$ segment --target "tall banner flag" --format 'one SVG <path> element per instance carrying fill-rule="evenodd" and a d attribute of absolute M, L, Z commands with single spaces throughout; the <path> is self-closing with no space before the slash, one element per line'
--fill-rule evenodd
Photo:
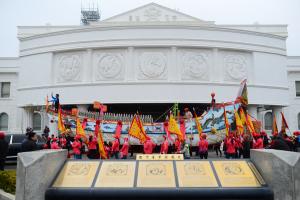
<path fill-rule="evenodd" d="M 247 125 L 246 120 L 246 116 L 244 111 L 242 107 L 238 110 L 240 110 L 240 118 L 243 125 Z"/>
<path fill-rule="evenodd" d="M 79 118 L 76 118 L 76 134 L 81 136 L 85 138 L 86 139 L 87 139 L 86 135 L 81 123 Z"/>
<path fill-rule="evenodd" d="M 167 136 L 168 139 L 174 143 L 174 141 L 170 134 L 169 130 L 168 129 L 168 125 L 169 125 L 168 121 L 165 121 L 163 124 L 165 132 L 166 132 Z"/>
<path fill-rule="evenodd" d="M 238 132 L 240 135 L 243 134 L 244 130 L 243 124 L 239 116 L 238 112 L 234 109 L 234 113 L 235 117 L 236 125 Z"/>
<path fill-rule="evenodd" d="M 194 109 L 195 118 L 195 122 L 197 130 L 199 135 L 199 140 L 201 138 L 203 130 L 201 124 L 201 122 L 200 122 L 198 117 Z"/>
<path fill-rule="evenodd" d="M 276 116 L 274 115 L 273 119 L 272 130 L 272 134 L 274 135 L 278 135 L 278 129 L 276 120 Z"/>
<path fill-rule="evenodd" d="M 183 119 L 181 119 L 179 120 L 180 124 L 180 130 L 182 134 L 183 139 L 186 139 L 186 135 L 185 120 Z"/>
<path fill-rule="evenodd" d="M 283 112 L 281 112 L 282 120 L 281 131 L 285 133 L 286 132 L 286 128 L 289 128 L 285 118 Z"/>
<path fill-rule="evenodd" d="M 49 103 L 48 94 L 46 97 L 46 100 L 45 109 L 47 113 L 49 110 Z"/>
<path fill-rule="evenodd" d="M 134 116 L 129 129 L 128 134 L 133 137 L 139 140 L 141 144 L 145 143 L 148 137 L 144 129 L 141 121 L 139 117 L 137 116 L 139 115 L 134 115 Z"/>
<path fill-rule="evenodd" d="M 224 119 L 226 132 L 226 136 L 230 135 L 229 134 L 229 130 L 230 126 L 227 116 L 225 106 L 223 107 L 224 109 Z"/>
<path fill-rule="evenodd" d="M 248 104 L 248 99 L 247 84 L 247 79 L 246 79 L 241 82 L 241 86 L 237 96 L 237 100 L 241 102 L 243 104 L 241 105 L 247 106 Z"/>
<path fill-rule="evenodd" d="M 114 138 L 120 139 L 121 135 L 122 127 L 122 121 L 119 120 L 117 123 L 116 129 L 115 133 Z"/>
<path fill-rule="evenodd" d="M 107 159 L 107 154 L 105 150 L 103 137 L 100 126 L 100 120 L 98 120 L 96 121 L 95 132 L 95 136 L 96 136 L 98 141 L 99 151 L 101 158 L 106 159 Z"/>
<path fill-rule="evenodd" d="M 176 134 L 178 138 L 180 141 L 184 141 L 184 138 L 176 121 L 172 113 L 171 112 L 169 120 L 169 124 L 168 129 L 170 133 L 175 134 Z"/>
<path fill-rule="evenodd" d="M 63 124 L 62 113 L 61 108 L 59 108 L 58 111 L 58 131 L 60 131 L 60 133 L 64 133 L 66 130 L 64 123 Z"/>
<path fill-rule="evenodd" d="M 251 116 L 248 114 L 247 113 L 246 124 L 248 129 L 253 136 L 255 133 L 255 129 L 251 119 Z"/>

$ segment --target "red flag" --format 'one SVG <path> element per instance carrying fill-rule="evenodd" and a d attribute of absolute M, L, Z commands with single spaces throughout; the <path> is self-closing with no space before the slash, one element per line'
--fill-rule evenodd
<path fill-rule="evenodd" d="M 167 136 L 170 141 L 174 142 L 173 138 L 172 138 L 168 129 L 168 125 L 169 125 L 167 121 L 166 120 L 163 124 L 165 132 L 166 132 Z"/>
<path fill-rule="evenodd" d="M 180 119 L 180 130 L 184 139 L 186 139 L 186 135 L 185 120 L 184 119 Z"/>
<path fill-rule="evenodd" d="M 274 135 L 278 135 L 278 131 L 276 119 L 276 118 L 275 114 L 273 118 L 272 130 L 272 134 Z"/>
<path fill-rule="evenodd" d="M 121 135 L 122 127 L 122 121 L 119 120 L 117 123 L 116 129 L 114 137 L 117 139 L 120 139 Z"/>
<path fill-rule="evenodd" d="M 240 91 L 239 89 L 238 95 L 236 99 L 236 100 L 240 101 L 243 105 L 247 106 L 248 104 L 248 97 L 247 86 L 246 81 L 247 83 L 247 79 L 246 79 L 242 81 L 241 84 Z"/>
<path fill-rule="evenodd" d="M 226 136 L 230 135 L 229 134 L 229 131 L 230 125 L 228 121 L 226 111 L 225 106 L 223 107 L 224 109 L 224 120 L 226 131 Z"/>
<path fill-rule="evenodd" d="M 82 124 L 83 131 L 86 127 L 88 119 L 86 118 L 84 118 Z"/>
<path fill-rule="evenodd" d="M 289 128 L 285 118 L 283 112 L 281 112 L 282 119 L 282 123 L 281 130 L 283 132 L 285 132 L 286 128 Z"/>

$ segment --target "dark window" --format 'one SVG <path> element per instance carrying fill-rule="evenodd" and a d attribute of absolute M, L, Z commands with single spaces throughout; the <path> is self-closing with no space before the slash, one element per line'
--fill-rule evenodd
<path fill-rule="evenodd" d="M 300 130 L 300 112 L 298 115 L 298 130 Z"/>
<path fill-rule="evenodd" d="M 300 81 L 295 81 L 295 82 L 296 96 L 299 97 L 300 97 Z"/>
<path fill-rule="evenodd" d="M 0 116 L 0 130 L 3 131 L 7 131 L 8 129 L 8 115 L 5 113 L 1 113 Z"/>
<path fill-rule="evenodd" d="M 41 115 L 38 113 L 34 113 L 33 116 L 33 130 L 41 130 Z"/>
<path fill-rule="evenodd" d="M 272 130 L 272 122 L 273 124 L 272 113 L 271 112 L 267 112 L 264 117 L 264 120 L 265 130 Z"/>
<path fill-rule="evenodd" d="M 9 98 L 10 96 L 10 82 L 1 82 L 1 98 Z"/>

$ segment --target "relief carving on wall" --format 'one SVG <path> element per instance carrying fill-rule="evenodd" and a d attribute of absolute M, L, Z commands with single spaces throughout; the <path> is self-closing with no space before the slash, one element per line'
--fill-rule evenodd
<path fill-rule="evenodd" d="M 149 7 L 151 8 L 146 9 L 144 13 L 144 15 L 147 21 L 159 21 L 160 15 L 161 17 L 161 11 L 158 9 L 154 7 Z"/>
<path fill-rule="evenodd" d="M 160 79 L 164 78 L 165 70 L 166 72 L 167 63 L 166 58 L 163 53 L 155 52 L 146 52 L 145 54 L 144 52 L 140 58 L 140 78 L 145 79 Z"/>
<path fill-rule="evenodd" d="M 205 79 L 205 75 L 206 75 L 209 69 L 208 59 L 208 55 L 206 53 L 188 52 L 184 54 L 182 58 L 183 75 L 184 79 Z"/>
<path fill-rule="evenodd" d="M 82 65 L 83 67 L 82 59 L 82 55 L 75 54 L 71 54 L 67 55 L 67 54 L 57 58 L 57 64 L 58 71 L 57 69 L 57 81 L 60 82 L 67 82 L 80 81 L 81 77 Z"/>
<path fill-rule="evenodd" d="M 117 54 L 110 53 L 106 54 L 105 54 L 98 59 L 97 64 L 97 80 L 106 79 L 117 79 L 121 73 L 122 72 L 123 58 L 121 54 Z"/>
<path fill-rule="evenodd" d="M 247 77 L 247 61 L 245 56 L 241 55 L 228 55 L 224 57 L 224 65 L 225 71 L 227 74 L 229 78 L 229 79 L 239 81 Z"/>

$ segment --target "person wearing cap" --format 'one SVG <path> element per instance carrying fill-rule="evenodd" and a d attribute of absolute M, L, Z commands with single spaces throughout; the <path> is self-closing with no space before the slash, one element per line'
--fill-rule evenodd
<path fill-rule="evenodd" d="M 78 135 L 76 135 L 75 138 L 74 142 L 71 142 L 71 145 L 73 149 L 74 159 L 82 159 L 81 150 L 81 144 L 80 139 L 82 138 Z"/>
<path fill-rule="evenodd" d="M 57 138 L 53 138 L 51 144 L 51 149 L 61 149 L 59 145 L 58 146 Z"/>
<path fill-rule="evenodd" d="M 206 139 L 206 134 L 202 134 L 201 138 L 198 144 L 199 150 L 200 159 L 207 159 L 208 155 L 208 141 Z"/>
<path fill-rule="evenodd" d="M 112 144 L 112 157 L 111 155 L 112 159 L 114 157 L 117 159 L 119 159 L 119 147 L 120 145 L 119 138 L 114 137 L 116 138 L 115 139 Z"/>
<path fill-rule="evenodd" d="M 152 154 L 154 147 L 155 149 L 156 144 L 151 141 L 151 138 L 148 137 L 146 141 L 143 146 L 144 150 L 144 154 Z"/>
<path fill-rule="evenodd" d="M 97 143 L 97 138 L 92 135 L 89 136 L 88 149 L 88 158 L 93 159 L 98 159 L 100 155 L 99 154 L 98 150 L 97 149 L 98 141 Z"/>
<path fill-rule="evenodd" d="M 179 153 L 183 154 L 185 159 L 190 159 L 191 156 L 190 151 L 190 147 L 188 143 L 185 143 L 183 146 L 183 148 Z"/>
<path fill-rule="evenodd" d="M 124 138 L 124 142 L 121 149 L 120 148 L 121 159 L 127 159 L 129 147 L 128 138 Z"/>
<path fill-rule="evenodd" d="M 21 145 L 21 151 L 24 152 L 33 151 L 38 150 L 36 142 L 37 142 L 37 137 L 36 133 L 31 131 L 27 133 L 27 138 L 24 139 Z"/>
<path fill-rule="evenodd" d="M 231 134 L 230 132 L 229 137 L 227 137 L 225 141 L 226 147 L 226 158 L 228 159 L 237 157 L 236 156 L 236 142 L 234 137 L 232 133 Z"/>
<path fill-rule="evenodd" d="M 161 144 L 161 148 L 160 153 L 163 154 L 168 154 L 168 152 L 169 144 L 166 136 L 163 136 L 164 140 L 165 141 Z"/>
<path fill-rule="evenodd" d="M 0 171 L 3 171 L 4 169 L 6 156 L 8 149 L 8 143 L 5 139 L 5 133 L 1 131 L 0 132 Z"/>

